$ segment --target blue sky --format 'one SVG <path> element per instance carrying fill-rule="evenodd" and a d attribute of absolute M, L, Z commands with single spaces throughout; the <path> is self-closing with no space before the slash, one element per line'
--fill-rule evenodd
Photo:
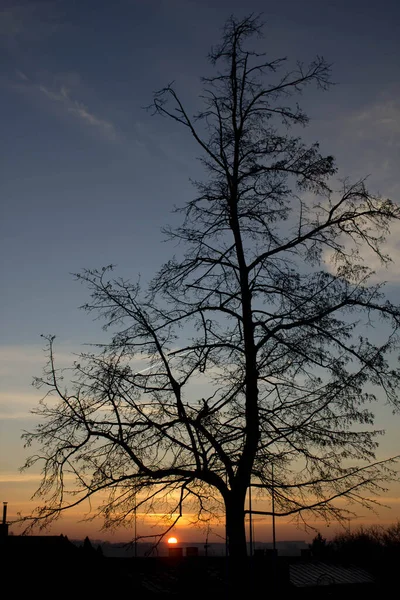
<path fill-rule="evenodd" d="M 0 78 L 2 135 L 0 247 L 2 283 L 0 357 L 0 498 L 22 506 L 28 499 L 33 482 L 19 479 L 17 471 L 25 455 L 18 435 L 32 421 L 28 413 L 40 395 L 30 385 L 32 377 L 40 373 L 43 362 L 41 333 L 56 333 L 63 361 L 84 342 L 100 340 L 101 328 L 76 307 L 87 300 L 85 289 L 73 281 L 72 272 L 113 263 L 118 265 L 117 273 L 135 278 L 140 272 L 144 282 L 174 249 L 164 244 L 160 226 L 174 221 L 171 209 L 194 195 L 189 179 L 201 175 L 195 145 L 174 125 L 143 110 L 151 101 L 153 92 L 173 80 L 188 108 L 199 107 L 199 76 L 210 71 L 205 58 L 212 44 L 218 43 L 220 29 L 228 16 L 262 12 L 266 26 L 263 47 L 272 58 L 288 56 L 289 61 L 308 61 L 318 54 L 333 64 L 334 85 L 329 92 L 307 92 L 302 100 L 312 120 L 305 137 L 321 141 L 322 150 L 336 156 L 341 176 L 370 176 L 370 188 L 399 201 L 400 95 L 400 4 L 394 0 L 369 3 L 356 0 L 285 2 L 222 0 L 42 0 L 2 0 L 0 7 Z M 395 434 L 398 426 L 385 411 L 378 411 L 378 419 L 388 430 L 384 452 L 400 452 Z M 395 260 L 387 272 L 376 275 L 389 281 L 388 292 L 393 301 L 399 296 L 400 272 Z M 400 227 L 396 227 L 386 247 L 395 259 L 399 251 Z"/>

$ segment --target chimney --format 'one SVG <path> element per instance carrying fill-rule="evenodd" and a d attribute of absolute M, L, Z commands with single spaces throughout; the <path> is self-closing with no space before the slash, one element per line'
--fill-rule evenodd
<path fill-rule="evenodd" d="M 0 538 L 4 538 L 8 536 L 7 512 L 7 502 L 3 502 L 3 519 L 1 524 L 0 525 Z"/>

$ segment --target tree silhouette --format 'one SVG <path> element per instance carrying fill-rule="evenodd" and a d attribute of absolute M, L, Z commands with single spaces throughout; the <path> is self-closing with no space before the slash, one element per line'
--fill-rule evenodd
<path fill-rule="evenodd" d="M 311 545 L 309 543 L 309 549 L 311 552 L 312 557 L 321 560 L 329 558 L 330 548 L 329 544 L 327 543 L 327 539 L 322 536 L 320 532 L 313 538 Z"/>
<path fill-rule="evenodd" d="M 52 336 L 48 336 L 49 363 L 44 375 L 36 382 L 49 392 L 36 411 L 42 419 L 39 428 L 24 435 L 27 443 L 39 443 L 42 451 L 28 460 L 27 467 L 39 461 L 44 463 L 43 480 L 37 493 L 48 500 L 37 510 L 36 519 L 45 521 L 98 492 L 109 494 L 99 510 L 108 525 L 130 522 L 138 509 L 173 514 L 172 524 L 181 516 L 184 502 L 193 501 L 198 519 L 205 522 L 223 508 L 230 557 L 245 557 L 245 501 L 250 484 L 266 495 L 274 493 L 276 515 L 321 515 L 327 519 L 342 517 L 337 498 L 371 507 L 371 498 L 392 476 L 391 463 L 375 459 L 377 444 L 370 405 L 379 398 L 397 408 L 398 369 L 391 364 L 391 354 L 398 348 L 399 308 L 387 301 L 361 256 L 365 247 L 386 263 L 389 259 L 380 249 L 392 221 L 400 217 L 397 205 L 368 191 L 365 181 L 330 183 L 337 170 L 332 156 L 322 156 L 318 144 L 306 145 L 297 132 L 309 120 L 295 100 L 306 86 L 314 85 L 324 90 L 329 84 L 329 66 L 322 58 L 287 70 L 285 59 L 274 60 L 250 48 L 253 37 L 261 34 L 262 25 L 256 16 L 227 20 L 220 45 L 209 54 L 216 75 L 203 79 L 202 111 L 191 118 L 173 84 L 155 94 L 152 111 L 181 125 L 198 145 L 207 179 L 195 183 L 198 195 L 181 208 L 182 225 L 166 231 L 172 240 L 180 242 L 184 253 L 164 263 L 146 291 L 130 281 L 114 278 L 111 267 L 84 271 L 76 277 L 89 288 L 91 301 L 83 308 L 103 319 L 111 340 L 93 352 L 82 354 L 71 370 L 63 373 L 69 385 L 64 389 L 55 361 Z M 367 329 L 379 320 L 379 336 Z M 73 488 L 68 489 L 69 475 L 74 475 Z"/>

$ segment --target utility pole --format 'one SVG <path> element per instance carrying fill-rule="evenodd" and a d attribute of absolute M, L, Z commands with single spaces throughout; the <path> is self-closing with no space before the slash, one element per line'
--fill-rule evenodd
<path fill-rule="evenodd" d="M 273 547 L 274 553 L 276 550 L 276 540 L 275 519 L 275 498 L 274 477 L 274 466 L 272 462 L 271 484 L 272 490 L 271 489 L 272 501 L 272 531 Z"/>
<path fill-rule="evenodd" d="M 254 556 L 253 555 L 253 529 L 252 508 L 252 503 L 251 486 L 251 482 L 250 480 L 249 491 L 249 535 L 250 557 Z"/>

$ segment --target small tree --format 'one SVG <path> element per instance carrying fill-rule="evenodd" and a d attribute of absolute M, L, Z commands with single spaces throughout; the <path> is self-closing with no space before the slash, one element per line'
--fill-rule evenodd
<path fill-rule="evenodd" d="M 369 193 L 365 181 L 344 181 L 336 192 L 329 183 L 336 170 L 333 157 L 321 155 L 318 144 L 307 145 L 293 131 L 307 124 L 307 117 L 294 100 L 307 85 L 325 89 L 329 83 L 329 66 L 319 57 L 308 68 L 299 63 L 293 70 L 285 70 L 285 59 L 272 60 L 245 45 L 262 31 L 259 19 L 252 17 L 227 20 L 220 45 L 209 54 L 216 76 L 204 79 L 203 110 L 192 119 L 172 84 L 154 95 L 153 111 L 182 125 L 200 148 L 207 180 L 195 184 L 198 194 L 182 208 L 183 224 L 167 234 L 182 243 L 185 255 L 170 259 L 160 270 L 145 293 L 137 284 L 110 276 L 110 269 L 84 271 L 77 278 L 89 286 L 91 300 L 84 309 L 103 318 L 112 339 L 97 352 L 83 354 L 71 370 L 69 391 L 62 389 L 53 353 L 53 337 L 48 337 L 50 364 L 37 385 L 46 387 L 52 400 L 43 400 L 37 411 L 42 423 L 24 439 L 41 444 L 42 452 L 27 461 L 27 466 L 43 461 L 43 480 L 37 494 L 48 499 L 35 516 L 48 521 L 70 506 L 101 491 L 109 494 L 100 511 L 107 525 L 130 521 L 137 509 L 166 501 L 164 511 L 181 515 L 184 501 L 194 500 L 199 521 L 224 508 L 229 552 L 232 557 L 246 556 L 245 501 L 250 484 L 266 494 L 274 494 L 276 515 L 342 517 L 337 498 L 372 506 L 371 495 L 392 476 L 390 464 L 374 459 L 377 445 L 370 406 L 377 394 L 397 408 L 398 369 L 390 366 L 389 355 L 398 348 L 399 308 L 383 298 L 383 285 L 371 283 L 371 271 L 361 258 L 365 246 L 386 263 L 381 244 L 392 220 L 399 218 L 399 208 L 390 201 Z M 373 342 L 364 329 L 378 319 L 387 338 Z M 73 500 L 68 495 L 66 474 L 74 476 Z"/>
<path fill-rule="evenodd" d="M 322 537 L 321 533 L 320 532 L 313 538 L 312 542 L 309 546 L 309 549 L 311 552 L 312 557 L 319 559 L 326 559 L 329 555 L 330 548 L 326 538 Z"/>

